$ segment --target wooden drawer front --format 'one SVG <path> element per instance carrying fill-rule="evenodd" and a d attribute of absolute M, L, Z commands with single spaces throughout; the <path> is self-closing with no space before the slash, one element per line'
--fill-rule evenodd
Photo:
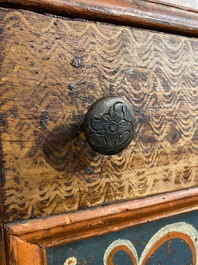
<path fill-rule="evenodd" d="M 196 186 L 198 182 L 198 80 L 198 39 L 190 38 L 107 24 L 62 19 L 33 13 L 26 11 L 16 11 L 1 9 L 1 63 L 1 132 L 3 163 L 3 188 L 5 220 L 10 221 L 54 214 L 96 206 Z M 134 109 L 136 117 L 136 129 L 134 139 L 126 150 L 116 156 L 102 156 L 90 149 L 80 129 L 87 109 L 98 99 L 108 95 L 119 95 L 128 99 Z"/>

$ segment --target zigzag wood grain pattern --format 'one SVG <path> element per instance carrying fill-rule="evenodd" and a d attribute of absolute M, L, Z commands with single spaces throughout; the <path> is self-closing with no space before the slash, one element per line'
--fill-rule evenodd
<path fill-rule="evenodd" d="M 1 88 L 0 92 L 1 102 L 0 126 L 3 151 L 4 175 L 3 197 L 5 220 L 11 221 L 67 212 L 151 195 L 191 187 L 198 186 L 198 39 L 182 37 L 126 27 L 82 21 L 69 20 L 36 14 L 26 11 L 15 11 L 2 9 L 0 13 L 3 31 L 1 35 Z M 81 129 L 85 114 L 89 107 L 98 99 L 109 95 L 119 95 L 128 100 L 133 107 L 136 117 L 136 129 L 134 139 L 126 150 L 116 156 L 107 156 L 99 155 L 89 148 Z"/>

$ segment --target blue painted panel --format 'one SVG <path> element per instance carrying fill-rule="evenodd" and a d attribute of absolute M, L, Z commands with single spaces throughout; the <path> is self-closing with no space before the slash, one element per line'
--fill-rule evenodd
<path fill-rule="evenodd" d="M 151 255 L 146 265 L 154 265 L 152 264 L 161 265 L 169 265 L 173 264 L 184 265 L 188 265 L 192 264 L 192 255 L 190 247 L 182 240 L 180 239 L 171 239 L 158 248 L 153 255 Z"/>
<path fill-rule="evenodd" d="M 192 212 L 151 222 L 147 222 L 146 224 L 138 225 L 127 229 L 88 239 L 67 245 L 55 247 L 47 249 L 47 265 L 97 265 L 109 264 L 110 255 L 113 250 L 115 253 L 112 258 L 112 265 L 134 265 L 132 258 L 139 265 L 191 265 L 193 257 L 191 248 L 194 248 L 194 256 L 196 250 L 198 253 L 198 232 L 198 211 L 192 211 Z M 162 241 L 165 240 L 161 245 L 155 247 L 155 243 L 159 242 L 160 239 Z M 171 239 L 167 241 L 164 236 L 171 234 Z"/>

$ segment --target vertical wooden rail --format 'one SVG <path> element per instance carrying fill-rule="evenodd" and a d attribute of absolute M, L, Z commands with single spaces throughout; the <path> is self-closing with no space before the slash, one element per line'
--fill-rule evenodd
<path fill-rule="evenodd" d="M 6 236 L 7 246 L 7 265 L 46 265 L 46 261 L 45 257 L 46 257 L 45 251 L 42 247 L 37 244 L 30 243 L 25 240 L 24 240 L 19 237 L 14 235 L 10 235 L 8 231 Z"/>
<path fill-rule="evenodd" d="M 5 242 L 4 231 L 3 224 L 0 224 L 0 265 L 6 265 L 6 257 Z"/>

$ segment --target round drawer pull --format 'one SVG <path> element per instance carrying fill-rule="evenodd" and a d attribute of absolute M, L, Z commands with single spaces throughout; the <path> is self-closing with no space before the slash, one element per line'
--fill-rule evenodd
<path fill-rule="evenodd" d="M 132 110 L 128 102 L 120 97 L 116 96 L 108 96 L 110 97 L 105 97 L 95 102 L 90 108 L 87 113 L 85 117 L 84 124 L 84 128 L 85 136 L 89 144 L 96 152 L 107 155 L 111 155 L 119 153 L 127 147 L 131 141 L 133 136 L 134 130 L 134 115 Z"/>

